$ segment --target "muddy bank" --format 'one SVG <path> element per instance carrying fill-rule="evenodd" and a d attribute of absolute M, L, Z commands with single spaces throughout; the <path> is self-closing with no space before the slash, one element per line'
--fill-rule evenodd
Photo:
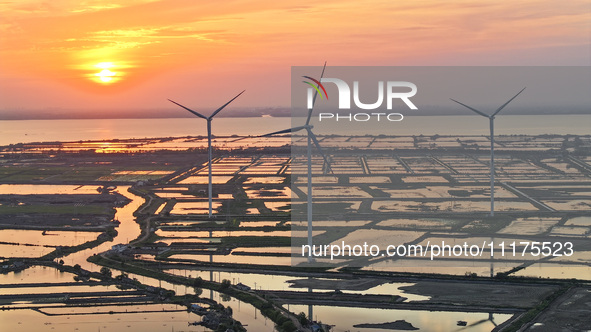
<path fill-rule="evenodd" d="M 559 288 L 559 286 L 551 285 L 519 285 L 504 283 L 498 283 L 490 284 L 475 282 L 444 282 L 419 281 L 415 284 L 398 288 L 408 293 L 431 297 L 429 302 L 434 303 L 475 306 L 486 306 L 516 308 L 529 308 L 534 306 L 540 301 Z"/>
<path fill-rule="evenodd" d="M 403 320 L 398 320 L 394 322 L 381 323 L 377 324 L 372 324 L 368 323 L 360 324 L 353 325 L 353 327 L 360 328 L 372 328 L 376 329 L 399 330 L 407 330 L 405 331 L 419 330 L 419 328 L 414 327 L 412 324 L 407 322 Z"/>
<path fill-rule="evenodd" d="M 100 194 L 64 194 L 8 195 L 0 195 L 0 229 L 4 228 L 21 229 L 64 230 L 94 231 L 118 225 L 113 220 L 115 213 L 115 207 L 121 207 L 131 202 L 128 198 L 118 193 Z"/>

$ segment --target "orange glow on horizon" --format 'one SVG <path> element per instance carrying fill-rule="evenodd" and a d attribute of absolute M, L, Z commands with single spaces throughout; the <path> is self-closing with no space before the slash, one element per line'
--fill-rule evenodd
<path fill-rule="evenodd" d="M 288 106 L 290 101 L 289 75 L 291 66 L 320 65 L 327 59 L 328 66 L 478 65 L 573 65 L 588 64 L 591 14 L 586 0 L 574 0 L 561 4 L 548 0 L 525 0 L 518 5 L 490 0 L 476 0 L 403 2 L 376 0 L 365 2 L 330 0 L 319 2 L 306 0 L 296 3 L 264 0 L 216 2 L 200 2 L 188 0 L 96 0 L 80 2 L 57 0 L 44 7 L 34 0 L 0 3 L 4 21 L 0 26 L 0 91 L 4 92 L 0 106 L 30 108 L 62 107 L 67 108 L 116 107 L 168 107 L 167 97 L 185 100 L 200 97 L 196 102 L 203 107 L 212 107 L 225 98 L 228 90 L 250 89 L 240 100 L 243 106 Z M 270 76 L 275 84 L 268 85 Z"/>

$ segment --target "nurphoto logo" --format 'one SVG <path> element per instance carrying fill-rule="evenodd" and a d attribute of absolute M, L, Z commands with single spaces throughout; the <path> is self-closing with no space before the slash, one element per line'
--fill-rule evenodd
<path fill-rule="evenodd" d="M 400 99 L 410 110 L 416 110 L 419 108 L 409 99 L 417 94 L 417 87 L 414 83 L 403 81 L 385 81 L 378 81 L 378 93 L 377 100 L 372 103 L 365 103 L 361 101 L 360 94 L 360 86 L 359 81 L 353 81 L 353 95 L 351 98 L 351 89 L 348 83 L 341 79 L 335 78 L 323 78 L 317 80 L 309 76 L 301 76 L 311 81 L 302 81 L 311 87 L 307 89 L 307 108 L 312 109 L 314 104 L 316 95 L 320 95 L 321 99 L 328 99 L 328 95 L 324 83 L 334 83 L 338 92 L 338 110 L 351 110 L 351 99 L 357 108 L 363 110 L 375 110 L 382 107 L 385 98 L 386 100 L 386 110 L 392 110 L 393 106 L 393 100 Z M 319 113 L 319 121 L 331 119 L 338 121 L 341 120 L 364 122 L 374 119 L 378 121 L 385 119 L 388 121 L 402 121 L 403 115 L 399 113 L 350 113 L 346 115 L 337 113 L 328 113 Z"/>

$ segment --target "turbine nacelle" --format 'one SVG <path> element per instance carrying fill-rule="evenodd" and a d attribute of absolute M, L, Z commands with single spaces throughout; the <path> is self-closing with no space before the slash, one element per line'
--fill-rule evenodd
<path fill-rule="evenodd" d="M 216 115 L 229 104 L 246 91 L 244 90 L 229 101 L 217 109 L 208 117 L 200 113 L 182 105 L 172 100 L 168 99 L 171 102 L 183 108 L 196 116 L 206 120 L 207 122 L 208 150 L 208 177 L 209 179 L 208 184 L 209 218 L 213 217 L 212 216 L 212 143 L 211 122 Z"/>
<path fill-rule="evenodd" d="M 215 115 L 216 115 L 229 104 L 246 91 L 244 90 L 241 92 L 229 101 L 222 106 L 217 109 L 208 117 L 200 113 L 182 105 L 170 99 L 167 99 L 171 102 L 195 115 L 208 121 L 209 123 L 213 119 Z"/>
<path fill-rule="evenodd" d="M 261 137 L 268 137 L 276 135 L 290 133 L 294 133 L 302 130 L 306 130 L 310 145 L 310 140 L 312 141 L 319 153 L 323 158 L 326 165 L 326 170 L 334 175 L 328 159 L 324 153 L 315 134 L 311 130 L 315 127 L 310 124 L 313 109 L 316 99 L 318 92 L 317 88 L 313 98 L 312 107 L 308 109 L 307 119 L 306 120 L 305 125 L 294 127 L 287 129 L 274 132 L 258 136 Z M 326 62 L 325 61 L 323 68 L 320 78 L 322 80 L 326 66 Z"/>

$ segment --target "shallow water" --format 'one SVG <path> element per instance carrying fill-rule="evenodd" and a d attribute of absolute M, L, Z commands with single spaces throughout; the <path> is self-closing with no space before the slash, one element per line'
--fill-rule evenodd
<path fill-rule="evenodd" d="M 565 279 L 575 278 L 585 280 L 591 280 L 591 266 L 583 265 L 566 265 L 555 263 L 537 263 L 528 267 L 513 274 L 516 276 L 522 276 L 546 278 L 567 278 Z"/>
<path fill-rule="evenodd" d="M 11 272 L 0 276 L 0 284 L 10 284 L 33 283 L 45 283 L 73 282 L 74 274 L 59 271 L 53 268 L 42 266 L 34 266 L 20 272 Z"/>
<path fill-rule="evenodd" d="M 204 134 L 205 129 L 196 131 L 194 121 L 189 121 L 185 118 L 172 118 L 168 119 L 99 119 L 53 120 L 18 120 L 0 121 L 3 130 L 0 145 L 5 145 L 26 142 L 61 141 L 95 140 L 106 139 L 145 138 L 147 132 L 156 137 L 175 137 Z M 584 135 L 589 133 L 589 115 L 547 115 L 529 116 L 508 114 L 497 119 L 497 131 L 499 135 L 525 134 L 531 135 L 552 134 L 575 134 Z M 460 116 L 406 116 L 401 125 L 396 126 L 396 135 L 480 135 L 487 134 L 486 127 L 479 117 L 471 115 Z M 216 118 L 215 135 L 261 135 L 270 131 L 279 130 L 290 127 L 292 119 L 288 117 L 256 117 L 252 118 Z M 315 127 L 316 135 L 327 135 L 339 133 L 338 121 Z M 384 123 L 384 126 L 375 126 L 373 134 L 392 134 L 392 127 Z M 267 145 L 283 145 L 287 143 L 279 137 L 271 139 L 259 139 Z M 359 132 L 350 132 L 351 128 L 347 125 L 348 135 L 367 135 L 367 127 L 359 126 Z M 299 125 L 306 120 L 295 118 L 293 123 Z M 408 141 L 408 138 L 402 137 L 399 141 Z M 172 142 L 169 146 L 174 146 L 176 142 Z"/>
<path fill-rule="evenodd" d="M 251 305 L 240 301 L 230 297 L 228 301 L 222 300 L 219 292 L 203 289 L 201 297 L 209 298 L 226 306 L 230 306 L 233 310 L 233 317 L 238 320 L 244 325 L 248 325 L 247 327 L 248 331 L 274 331 L 274 324 L 260 313 L 260 311 Z M 130 274 L 129 278 L 135 278 L 144 284 L 156 287 L 162 287 L 170 290 L 174 290 L 177 295 L 191 294 L 195 294 L 194 288 L 190 287 L 171 284 L 166 282 L 147 277 Z M 204 280 L 210 280 L 210 272 L 203 272 L 201 273 L 195 272 L 187 274 L 195 278 L 200 275 Z M 214 281 L 220 282 L 219 274 L 217 279 L 213 277 Z M 181 329 L 175 329 L 175 331 L 184 331 Z M 212 277 L 218 273 L 211 273 Z"/>
<path fill-rule="evenodd" d="M 387 331 L 380 329 L 357 328 L 353 325 L 367 323 L 378 323 L 393 322 L 399 320 L 404 320 L 422 331 L 433 332 L 467 331 L 476 332 L 491 331 L 494 327 L 493 323 L 489 321 L 489 313 L 453 312 L 429 311 L 421 311 L 367 308 L 356 308 L 329 306 L 313 306 L 313 316 L 314 320 L 336 325 L 332 331 L 336 332 L 355 331 Z M 294 313 L 304 312 L 307 316 L 309 307 L 305 305 L 290 305 L 289 308 Z M 497 325 L 512 317 L 508 314 L 493 314 L 493 320 Z M 469 326 L 461 327 L 456 325 L 458 320 L 463 320 L 467 322 Z"/>
<path fill-rule="evenodd" d="M 253 273 L 237 273 L 214 271 L 211 275 L 214 281 L 226 280 L 230 280 L 233 284 L 242 283 L 254 289 L 269 290 L 290 290 L 299 291 L 306 290 L 309 288 L 294 287 L 293 281 L 309 279 L 306 277 L 302 277 L 279 275 L 269 275 Z M 399 295 L 407 298 L 407 301 L 417 301 L 428 300 L 430 297 L 409 293 L 398 288 L 413 285 L 413 283 L 386 283 L 372 287 L 366 290 L 358 291 L 341 290 L 345 293 L 372 294 L 376 294 Z M 199 277 L 205 280 L 209 280 L 210 276 L 210 271 L 179 269 L 171 269 L 164 271 L 172 274 L 185 277 L 190 276 L 194 278 Z M 327 280 L 327 278 L 316 278 L 322 280 Z"/>
<path fill-rule="evenodd" d="M 89 308 L 48 309 L 47 312 L 69 314 L 94 312 L 107 310 L 112 310 L 114 314 L 80 314 L 64 316 L 47 316 L 35 311 L 26 309 L 0 312 L 0 324 L 5 331 L 22 331 L 26 332 L 47 331 L 78 331 L 82 332 L 111 331 L 127 331 L 134 332 L 157 331 L 161 332 L 178 331 L 212 331 L 200 326 L 188 326 L 187 322 L 199 321 L 200 317 L 185 310 L 178 312 L 158 312 L 163 309 L 170 310 L 181 310 L 185 307 L 162 304 L 153 305 L 137 305 Z M 130 311 L 153 310 L 157 312 L 145 313 L 129 313 Z"/>
<path fill-rule="evenodd" d="M 8 242 L 12 243 L 41 245 L 58 246 L 75 246 L 96 239 L 100 233 L 98 232 L 80 232 L 76 231 L 72 232 L 68 231 L 50 231 L 46 232 L 46 235 L 43 235 L 41 230 L 22 230 L 2 229 L 0 232 L 0 242 Z M 0 250 L 1 253 L 6 251 Z"/>
<path fill-rule="evenodd" d="M 253 256 L 231 255 L 211 255 L 214 263 L 224 263 L 247 264 L 268 265 L 272 265 L 287 266 L 291 265 L 291 257 L 265 256 Z M 210 262 L 210 255 L 192 254 L 174 254 L 169 258 L 191 260 L 195 260 L 205 262 Z"/>
<path fill-rule="evenodd" d="M 10 244 L 0 244 L 0 257 L 11 258 L 35 258 L 40 257 L 51 252 L 56 249 L 51 247 L 37 246 L 9 245 Z"/>
<path fill-rule="evenodd" d="M 577 217 L 567 220 L 565 224 L 567 226 L 591 226 L 591 217 L 589 216 L 580 216 L 582 217 Z"/>
<path fill-rule="evenodd" d="M 125 244 L 137 238 L 140 234 L 140 226 L 135 221 L 133 214 L 144 201 L 142 197 L 137 196 L 127 191 L 129 187 L 124 186 L 118 187 L 117 191 L 131 200 L 132 201 L 123 207 L 117 208 L 115 218 L 121 222 L 116 229 L 118 233 L 116 237 L 111 241 L 107 241 L 96 247 L 80 251 L 69 255 L 62 259 L 68 264 L 71 265 L 79 264 L 83 268 L 93 271 L 99 271 L 100 267 L 92 263 L 86 261 L 87 257 L 109 250 L 116 244 Z"/>
<path fill-rule="evenodd" d="M 287 237 L 291 236 L 291 231 L 225 231 L 212 231 L 210 236 L 210 231 L 165 231 L 158 229 L 155 234 L 163 237 L 176 238 L 197 238 L 220 237 L 229 237 L 252 236 L 282 236 Z"/>
<path fill-rule="evenodd" d="M 0 194 L 3 195 L 14 194 L 23 195 L 46 194 L 100 194 L 96 189 L 100 186 L 92 185 L 85 186 L 75 185 L 50 185 L 20 184 L 0 184 Z"/>

